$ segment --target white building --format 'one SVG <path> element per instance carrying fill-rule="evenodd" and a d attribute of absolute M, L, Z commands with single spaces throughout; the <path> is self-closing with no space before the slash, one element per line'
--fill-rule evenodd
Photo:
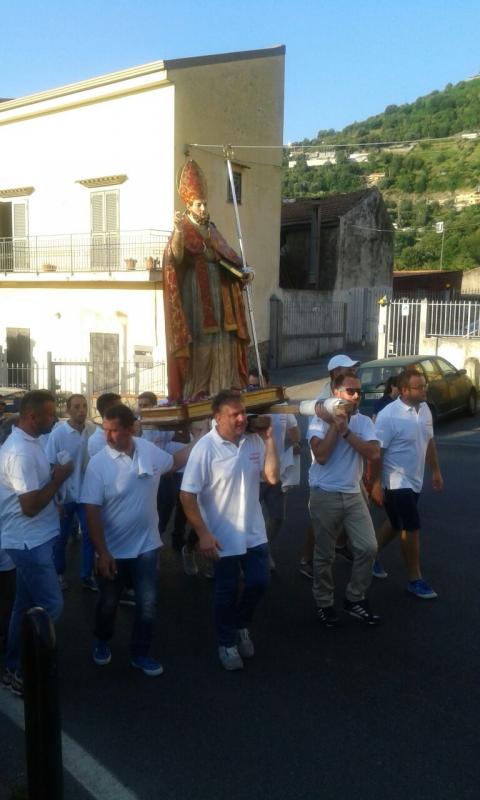
<path fill-rule="evenodd" d="M 3 155 L 0 184 L 0 347 L 7 365 L 9 382 L 13 384 L 13 363 L 27 363 L 32 370 L 23 385 L 46 384 L 34 374 L 48 359 L 95 362 L 95 377 L 89 375 L 93 367 L 79 366 L 68 380 L 59 367 L 48 383 L 61 383 L 62 390 L 99 391 L 103 385 L 127 392 L 139 389 L 138 365 L 165 361 L 165 345 L 161 258 L 176 210 L 182 210 L 174 181 L 188 149 L 207 175 L 211 217 L 234 248 L 236 232 L 222 149 L 192 145 L 234 144 L 234 173 L 241 196 L 240 210 L 247 258 L 255 269 L 254 298 L 259 342 L 268 342 L 268 298 L 278 285 L 281 191 L 281 149 L 283 125 L 284 46 L 270 49 L 167 61 L 159 61 L 25 97 L 0 103 L 0 151 Z M 158 374 L 154 384 L 145 372 L 140 388 L 163 389 Z M 277 149 L 241 149 L 256 144 L 273 146 Z M 135 373 L 134 387 L 126 377 Z"/>
<path fill-rule="evenodd" d="M 336 152 L 334 148 L 330 148 L 322 151 L 314 151 L 306 153 L 306 164 L 310 167 L 319 167 L 327 165 L 332 165 L 336 164 L 337 160 Z M 288 168 L 293 168 L 297 165 L 296 152 L 293 150 L 291 154 L 292 158 L 288 163 Z"/>

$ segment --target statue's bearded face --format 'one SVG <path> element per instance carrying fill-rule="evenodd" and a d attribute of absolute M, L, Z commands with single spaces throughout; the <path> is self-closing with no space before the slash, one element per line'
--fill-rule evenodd
<path fill-rule="evenodd" d="M 187 210 L 188 214 L 196 224 L 204 225 L 208 223 L 210 218 L 207 209 L 207 201 L 203 199 L 197 199 L 187 205 Z"/>

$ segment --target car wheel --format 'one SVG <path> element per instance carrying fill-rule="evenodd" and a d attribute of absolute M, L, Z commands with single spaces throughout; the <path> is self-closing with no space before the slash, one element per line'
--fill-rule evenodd
<path fill-rule="evenodd" d="M 477 409 L 477 396 L 476 391 L 472 389 L 469 394 L 466 407 L 466 414 L 470 416 L 475 416 Z"/>

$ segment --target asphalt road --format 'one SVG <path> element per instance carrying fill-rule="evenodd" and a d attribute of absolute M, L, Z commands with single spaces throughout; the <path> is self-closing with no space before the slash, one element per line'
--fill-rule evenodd
<path fill-rule="evenodd" d="M 96 597 L 75 585 L 79 545 L 70 546 L 70 576 L 73 586 L 65 595 L 66 611 L 58 626 L 60 690 L 64 732 L 100 764 L 96 790 L 89 794 L 67 772 L 65 797 L 69 800 L 114 796 L 100 788 L 104 770 L 129 790 L 128 798 L 174 800 L 274 800 L 336 800 L 347 797 L 356 800 L 475 800 L 479 797 L 478 728 L 479 686 L 478 587 L 480 495 L 478 487 L 480 419 L 457 419 L 441 424 L 437 432 L 446 485 L 444 493 L 434 495 L 427 480 L 422 498 L 424 575 L 439 593 L 438 600 L 426 603 L 406 594 L 404 569 L 394 543 L 382 559 L 389 574 L 388 580 L 373 582 L 370 599 L 384 623 L 373 630 L 348 617 L 339 630 L 324 630 L 315 619 L 310 582 L 298 573 L 298 560 L 307 515 L 305 487 L 290 493 L 287 521 L 274 550 L 277 569 L 252 631 L 258 653 L 242 673 L 226 673 L 218 666 L 211 616 L 211 583 L 202 577 L 185 578 L 178 557 L 166 546 L 162 555 L 159 610 L 154 649 L 164 662 L 165 674 L 155 680 L 133 672 L 128 665 L 128 646 L 132 609 L 120 608 L 111 664 L 100 669 L 91 662 L 91 630 Z M 25 783 L 21 732 L 3 716 L 0 697 L 1 765 L 9 782 Z M 335 568 L 339 605 L 349 570 L 348 563 L 339 560 Z"/>

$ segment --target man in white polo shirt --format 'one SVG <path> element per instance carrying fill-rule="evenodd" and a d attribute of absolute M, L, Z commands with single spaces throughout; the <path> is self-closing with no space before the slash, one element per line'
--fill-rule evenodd
<path fill-rule="evenodd" d="M 400 374 L 398 381 L 400 396 L 378 413 L 375 426 L 376 434 L 381 446 L 381 462 L 377 463 L 373 476 L 372 499 L 379 506 L 384 505 L 390 523 L 383 526 L 378 535 L 378 548 L 380 552 L 393 538 L 400 534 L 401 547 L 408 574 L 407 591 L 422 599 L 435 599 L 438 595 L 423 578 L 420 565 L 420 520 L 417 505 L 423 483 L 425 463 L 431 468 L 433 488 L 436 492 L 444 488 L 433 434 L 432 416 L 426 400 L 426 382 L 424 374 L 412 368 Z"/>
<path fill-rule="evenodd" d="M 244 405 L 238 392 L 222 391 L 212 400 L 212 411 L 216 426 L 195 445 L 186 467 L 180 496 L 188 519 L 198 535 L 200 552 L 215 563 L 214 609 L 220 661 L 226 670 L 243 669 L 243 659 L 254 655 L 254 648 L 248 630 L 254 611 L 267 587 L 269 580 L 269 559 L 265 524 L 259 500 L 259 486 L 262 473 L 268 483 L 275 484 L 279 479 L 279 464 L 271 428 L 266 429 L 262 435 L 245 433 L 247 421 Z M 241 568 L 243 572 L 243 588 L 239 596 L 239 581 Z"/>
<path fill-rule="evenodd" d="M 364 459 L 378 460 L 380 451 L 371 419 L 357 412 L 361 396 L 361 382 L 353 372 L 336 378 L 333 385 L 334 397 L 340 401 L 338 408 L 326 408 L 332 401 L 328 400 L 325 409 L 330 415 L 330 421 L 326 422 L 317 416 L 310 422 L 308 438 L 312 452 L 312 463 L 309 474 L 310 494 L 309 510 L 314 529 L 315 541 L 313 568 L 313 592 L 319 620 L 327 627 L 334 627 L 340 622 L 334 608 L 334 588 L 332 568 L 335 557 L 335 545 L 339 527 L 343 526 L 354 554 L 350 581 L 346 587 L 344 609 L 350 615 L 369 625 L 376 625 L 380 619 L 370 609 L 365 596 L 372 579 L 371 573 L 376 553 L 376 539 L 370 515 L 360 487 Z M 345 411 L 342 407 L 341 402 L 350 404 Z"/>
<path fill-rule="evenodd" d="M 64 576 L 66 565 L 66 547 L 73 530 L 74 515 L 77 515 L 82 532 L 82 550 L 81 581 L 85 589 L 97 590 L 93 574 L 93 548 L 88 535 L 83 507 L 79 503 L 81 486 L 88 459 L 88 441 L 96 429 L 95 424 L 87 419 L 88 405 L 86 398 L 80 394 L 74 394 L 67 398 L 66 406 L 69 417 L 55 426 L 49 436 L 45 451 L 50 464 L 55 464 L 67 457 L 74 463 L 74 470 L 65 483 L 62 491 L 61 504 L 63 509 L 61 519 L 60 535 L 55 544 L 55 564 L 62 588 L 67 588 Z"/>
<path fill-rule="evenodd" d="M 91 459 L 87 467 L 80 500 L 85 505 L 88 528 L 98 558 L 97 569 L 99 600 L 97 605 L 93 659 L 98 666 L 111 662 L 111 652 L 108 643 L 113 634 L 116 611 L 123 588 L 129 579 L 133 584 L 136 600 L 135 616 L 131 645 L 131 665 L 150 676 L 160 675 L 164 669 L 158 661 L 149 657 L 155 612 L 157 591 L 158 553 L 161 545 L 156 504 L 158 485 L 162 474 L 179 468 L 185 463 L 192 446 L 187 446 L 173 456 L 142 438 L 134 437 L 135 416 L 129 408 L 120 404 L 105 410 L 103 424 L 107 445 Z"/>
<path fill-rule="evenodd" d="M 99 425 L 91 436 L 88 441 L 88 454 L 90 458 L 104 448 L 106 444 L 106 437 L 102 425 Z M 96 403 L 97 410 L 103 420 L 105 412 L 108 408 L 121 403 L 121 397 L 116 393 L 108 392 L 98 396 Z"/>
<path fill-rule="evenodd" d="M 0 451 L 0 517 L 1 545 L 15 565 L 17 574 L 15 599 L 10 621 L 3 682 L 16 694 L 23 695 L 23 684 L 20 669 L 20 628 L 24 613 L 33 606 L 42 606 L 55 622 L 64 607 L 53 559 L 54 543 L 59 533 L 59 518 L 53 497 L 73 470 L 72 462 L 55 465 L 52 470 L 39 440 L 40 436 L 50 431 L 55 419 L 55 403 L 51 392 L 41 390 L 28 392 L 21 400 L 19 421 Z"/>
<path fill-rule="evenodd" d="M 347 354 L 339 354 L 329 359 L 327 366 L 330 380 L 326 381 L 319 395 L 312 401 L 301 401 L 299 413 L 310 417 L 309 424 L 314 418 L 314 413 L 325 421 L 329 422 L 329 415 L 323 413 L 323 405 L 326 400 L 334 396 L 334 380 L 340 376 L 355 371 L 360 362 L 352 360 Z M 310 523 L 305 532 L 303 551 L 299 571 L 308 578 L 313 578 L 313 560 L 314 540 L 313 527 Z M 336 553 L 351 561 L 352 557 L 344 532 L 340 530 L 337 538 Z"/>
<path fill-rule="evenodd" d="M 181 482 L 183 475 L 181 471 L 176 473 L 163 475 L 160 481 L 157 499 L 157 509 L 159 516 L 159 529 L 161 536 L 165 532 L 172 513 L 175 508 L 175 520 L 172 535 L 172 547 L 180 552 L 184 544 L 185 524 L 186 520 L 179 499 L 179 494 Z M 173 442 L 175 432 L 152 427 L 150 428 L 142 424 L 142 437 L 153 444 L 172 454 L 185 445 L 177 441 Z M 157 396 L 152 391 L 145 391 L 138 395 L 137 402 L 140 418 L 143 410 L 157 406 Z"/>

